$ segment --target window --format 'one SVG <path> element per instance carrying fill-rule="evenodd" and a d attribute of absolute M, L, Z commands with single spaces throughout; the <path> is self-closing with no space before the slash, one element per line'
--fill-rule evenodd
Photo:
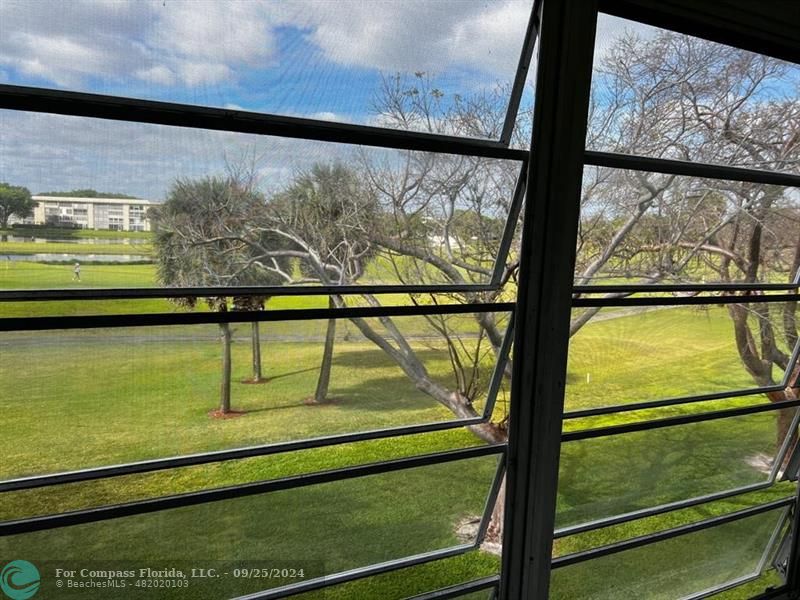
<path fill-rule="evenodd" d="M 4 424 L 1 445 L 9 459 L 0 478 L 0 555 L 17 548 L 39 567 L 45 591 L 55 585 L 54 562 L 163 561 L 180 553 L 188 570 L 266 569 L 277 555 L 295 556 L 280 566 L 280 578 L 204 582 L 200 595 L 285 597 L 320 590 L 374 598 L 448 592 L 493 594 L 498 578 L 503 489 L 516 273 L 520 257 L 519 216 L 523 212 L 528 156 L 519 143 L 531 127 L 514 127 L 533 101 L 525 84 L 537 34 L 532 1 L 510 0 L 502 3 L 460 2 L 445 6 L 380 3 L 382 32 L 345 43 L 367 6 L 356 2 L 289 7 L 281 3 L 207 2 L 199 13 L 193 3 L 95 5 L 39 7 L 0 2 L 0 69 L 8 83 L 0 88 L 0 161 L 28 187 L 86 199 L 69 210 L 94 230 L 29 242 L 35 260 L 10 260 L 0 291 L 4 372 L 15 382 L 3 407 L 32 401 L 41 420 L 30 431 L 23 415 Z M 104 61 L 69 60 L 44 48 L 42 33 L 87 57 L 103 54 Z M 189 523 L 204 524 L 191 535 L 205 541 L 192 547 L 183 540 Z M 358 56 L 364 43 L 385 46 L 377 58 Z M 421 37 L 406 25 L 412 21 L 439 33 Z M 28 92 L 39 100 L 14 103 Z M 37 72 L 21 55 L 42 65 Z"/>
<path fill-rule="evenodd" d="M 797 291 L 800 276 L 797 70 L 786 47 L 792 35 L 764 37 L 766 9 L 748 4 L 749 18 L 675 0 L 439 2 L 202 2 L 30 3 L 0 0 L 0 165 L 13 185 L 42 193 L 32 216 L 16 216 L 0 241 L 0 430 L 0 554 L 34 563 L 43 593 L 58 597 L 58 584 L 131 579 L 106 570 L 166 569 L 159 597 L 400 599 L 481 598 L 485 600 L 752 597 L 766 591 L 786 600 L 800 589 L 797 531 L 799 443 Z M 108 589 L 84 587 L 81 598 L 108 598 Z"/>
<path fill-rule="evenodd" d="M 703 598 L 735 587 L 743 599 L 785 583 L 786 564 L 772 560 L 780 543 L 788 539 L 797 489 L 783 475 L 797 448 L 797 337 L 794 324 L 797 294 L 797 174 L 785 139 L 793 135 L 791 119 L 774 118 L 775 111 L 792 111 L 796 105 L 797 68 L 780 60 L 685 34 L 601 14 L 598 18 L 580 194 L 566 378 L 549 597 L 574 599 L 604 597 Z"/>

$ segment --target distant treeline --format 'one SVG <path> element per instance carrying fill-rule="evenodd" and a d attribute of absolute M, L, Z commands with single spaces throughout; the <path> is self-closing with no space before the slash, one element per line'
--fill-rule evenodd
<path fill-rule="evenodd" d="M 72 197 L 95 198 L 108 198 L 131 199 L 138 199 L 138 197 L 120 193 L 100 192 L 93 189 L 78 189 L 70 191 L 56 191 L 42 192 L 36 195 L 59 197 Z"/>

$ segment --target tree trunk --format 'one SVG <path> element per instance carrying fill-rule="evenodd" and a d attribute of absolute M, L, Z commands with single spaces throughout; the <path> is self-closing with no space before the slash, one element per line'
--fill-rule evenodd
<path fill-rule="evenodd" d="M 488 550 L 499 553 L 503 538 L 504 514 L 506 491 L 506 479 L 504 474 L 498 493 L 496 501 L 492 511 L 490 522 L 484 539 L 483 544 L 489 546 Z"/>
<path fill-rule="evenodd" d="M 779 450 L 788 436 L 795 438 L 798 433 L 790 431 L 792 422 L 795 414 L 796 408 L 792 408 L 790 409 L 783 409 L 778 411 L 776 448 Z M 793 445 L 794 440 L 790 441 L 790 445 Z"/>
<path fill-rule="evenodd" d="M 328 321 L 323 354 L 319 376 L 314 396 L 314 402 L 319 403 L 324 403 L 327 399 L 332 363 L 333 350 L 334 346 L 336 329 L 336 320 L 331 317 Z M 335 304 L 333 298 L 329 298 L 329 309 L 335 308 Z"/>
<path fill-rule="evenodd" d="M 222 373 L 220 391 L 220 411 L 223 415 L 229 413 L 231 409 L 230 395 L 231 387 L 231 342 L 232 334 L 229 323 L 219 323 L 221 333 L 222 349 Z"/>
<path fill-rule="evenodd" d="M 257 383 L 263 380 L 262 375 L 262 367 L 260 341 L 260 335 L 259 322 L 256 321 L 252 323 L 251 333 L 252 339 L 252 358 L 253 378 L 253 382 Z"/>
<path fill-rule="evenodd" d="M 382 324 L 396 345 L 391 344 L 385 336 L 377 333 L 363 318 L 353 316 L 350 320 L 366 338 L 375 344 L 391 358 L 414 383 L 417 389 L 427 394 L 446 407 L 458 418 L 469 419 L 479 416 L 469 399 L 458 392 L 450 390 L 432 379 L 424 366 L 406 340 L 398 330 L 389 317 L 380 318 Z M 490 422 L 467 426 L 471 431 L 488 443 L 496 443 L 505 441 L 507 432 L 498 424 Z M 373 301 L 369 296 L 365 295 L 367 299 Z"/>
<path fill-rule="evenodd" d="M 791 428 L 792 422 L 795 415 L 796 408 L 778 410 L 776 427 L 777 431 L 776 440 L 776 457 L 787 437 L 790 437 L 787 450 L 782 463 L 780 467 L 781 472 L 786 467 L 792 452 L 793 447 L 798 443 L 798 431 Z M 771 402 L 781 402 L 794 400 L 798 397 L 797 393 L 798 389 L 791 386 L 795 383 L 790 378 L 790 386 L 783 391 L 768 392 L 767 395 Z M 797 371 L 797 367 L 792 374 L 792 378 L 796 377 Z"/>
<path fill-rule="evenodd" d="M 479 416 L 469 399 L 457 391 L 451 390 L 432 379 L 424 365 L 389 317 L 381 318 L 381 322 L 387 330 L 387 335 L 395 344 L 390 343 L 388 339 L 374 330 L 365 319 L 353 316 L 350 320 L 364 336 L 387 354 L 414 383 L 417 389 L 425 393 L 450 410 L 459 419 L 470 419 Z M 507 441 L 507 429 L 496 423 L 488 422 L 467 426 L 470 431 L 487 443 L 499 443 Z M 505 478 L 493 511 L 489 529 L 492 537 L 487 534 L 486 541 L 499 543 L 503 528 L 505 493 Z M 377 305 L 377 301 L 365 294 L 366 299 L 373 305 Z"/>

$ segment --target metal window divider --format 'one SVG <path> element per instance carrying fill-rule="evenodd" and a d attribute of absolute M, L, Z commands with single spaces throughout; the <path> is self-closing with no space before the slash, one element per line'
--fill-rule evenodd
<path fill-rule="evenodd" d="M 0 84 L 0 109 L 42 113 L 198 129 L 231 132 L 396 149 L 522 161 L 527 158 L 528 150 L 512 149 L 499 141 L 404 130 L 397 130 L 365 125 L 341 123 L 305 118 L 116 96 L 4 84 Z"/>
<path fill-rule="evenodd" d="M 487 456 L 505 454 L 507 445 L 501 443 L 467 447 L 407 457 L 390 459 L 359 465 L 343 467 L 224 487 L 152 498 L 125 503 L 88 508 L 62 513 L 51 514 L 4 521 L 0 521 L 0 537 L 86 524 L 144 514 L 281 491 L 381 474 Z M 494 478 L 500 477 L 503 463 L 499 461 Z"/>
<path fill-rule="evenodd" d="M 524 202 L 526 187 L 527 160 L 522 162 L 516 184 L 512 196 L 512 200 L 504 227 L 493 269 L 489 285 L 494 290 L 499 290 L 503 283 L 503 273 L 506 267 L 508 260 L 513 239 L 519 220 L 520 215 Z"/>
<path fill-rule="evenodd" d="M 800 399 L 777 402 L 770 402 L 748 406 L 716 410 L 698 413 L 693 413 L 656 419 L 595 428 L 564 432 L 562 436 L 562 442 L 569 442 L 647 430 L 708 421 L 724 418 L 781 410 L 787 408 L 794 408 L 800 406 Z"/>
<path fill-rule="evenodd" d="M 510 146 L 526 81 L 533 55 L 535 44 L 538 36 L 540 24 L 539 16 L 542 0 L 534 0 L 531 5 L 531 11 L 528 22 L 521 52 L 501 132 L 499 141 L 506 146 Z"/>
<path fill-rule="evenodd" d="M 505 452 L 500 452 L 498 459 L 498 463 L 485 504 L 479 528 L 474 542 L 383 562 L 377 564 L 290 584 L 276 588 L 262 591 L 235 598 L 232 600 L 275 600 L 318 589 L 326 588 L 330 586 L 353 581 L 367 577 L 467 553 L 478 550 L 483 541 L 493 510 L 502 479 L 505 473 Z M 498 447 L 506 447 L 502 443 Z"/>
<path fill-rule="evenodd" d="M 789 362 L 780 382 L 770 386 L 762 386 L 751 388 L 678 397 L 615 405 L 570 411 L 565 412 L 563 418 L 568 419 L 581 418 L 671 406 L 753 395 L 783 390 L 792 384 L 790 380 L 792 373 L 800 355 L 800 341 L 797 341 L 790 355 Z M 739 297 L 726 297 L 729 301 L 723 304 L 736 304 L 745 302 L 738 302 Z M 662 306 L 672 306 L 670 299 L 664 299 Z"/>
<path fill-rule="evenodd" d="M 585 164 L 595 166 L 623 170 L 632 170 L 652 172 L 673 175 L 744 182 L 789 187 L 800 187 L 800 175 L 784 172 L 733 166 L 643 156 L 639 155 L 586 150 L 584 156 Z"/>
<path fill-rule="evenodd" d="M 718 526 L 781 508 L 793 505 L 795 501 L 795 496 L 788 497 L 695 522 L 644 535 L 557 557 L 553 558 L 553 570 L 584 562 L 591 559 L 615 554 L 627 550 L 646 546 L 658 542 Z"/>
<path fill-rule="evenodd" d="M 263 311 L 189 312 L 121 314 L 47 317 L 14 317 L 0 318 L 0 332 L 105 328 L 140 327 L 174 325 L 190 325 L 226 323 L 283 322 L 333 318 L 337 319 L 464 314 L 486 312 L 512 312 L 516 306 L 512 303 L 494 303 L 450 304 L 394 306 L 373 306 L 330 308 L 286 309 Z"/>
<path fill-rule="evenodd" d="M 86 524 L 137 515 L 280 491 L 433 465 L 450 463 L 461 460 L 496 455 L 498 459 L 481 518 L 481 525 L 473 542 L 435 550 L 310 579 L 240 597 L 235 600 L 274 600 L 326 587 L 466 553 L 479 548 L 486 530 L 484 523 L 488 525 L 505 470 L 506 443 L 470 447 L 372 463 L 240 485 L 100 507 L 59 514 L 0 522 L 0 537 Z"/>
<path fill-rule="evenodd" d="M 645 518 L 667 513 L 770 488 L 776 483 L 782 464 L 791 444 L 791 436 L 786 436 L 777 452 L 769 474 L 765 481 L 698 496 L 615 515 L 556 529 L 553 534 L 555 539 L 599 529 L 613 525 L 617 525 Z M 704 422 L 719 419 L 780 410 L 785 409 L 776 403 L 759 405 L 742 410 L 722 411 L 709 415 L 705 413 L 696 416 L 704 418 L 692 422 Z M 623 435 L 631 432 L 651 430 L 654 423 L 660 427 L 681 426 L 688 423 L 682 419 L 675 423 L 669 423 L 669 418 L 655 421 L 643 422 L 644 428 L 620 433 L 608 433 L 607 436 Z M 800 420 L 800 400 L 790 402 L 796 409 L 789 431 L 796 430 Z"/>
<path fill-rule="evenodd" d="M 526 150 L 514 150 L 509 147 L 534 48 L 539 32 L 539 15 L 541 0 L 534 0 L 524 36 L 499 139 L 493 140 L 337 122 L 315 119 L 132 98 L 7 84 L 0 85 L 0 108 L 4 109 L 95 118 L 247 133 L 382 147 L 524 160 L 528 154 Z"/>
<path fill-rule="evenodd" d="M 406 598 L 406 600 L 447 600 L 459 598 L 467 594 L 485 590 L 490 592 L 496 590 L 499 579 L 498 575 L 493 575 L 471 581 L 458 584 Z"/>
<path fill-rule="evenodd" d="M 548 596 L 556 503 L 564 381 L 566 368 L 571 289 L 574 266 L 580 195 L 580 186 L 597 10 L 595 0 L 565 0 L 541 4 L 539 58 L 521 252 L 512 385 L 512 398 L 509 427 L 504 535 L 499 598 L 503 600 L 542 600 Z"/>

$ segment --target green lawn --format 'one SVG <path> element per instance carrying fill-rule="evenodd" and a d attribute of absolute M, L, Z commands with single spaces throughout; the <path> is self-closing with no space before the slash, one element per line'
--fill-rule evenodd
<path fill-rule="evenodd" d="M 65 242 L 54 242 L 45 244 L 25 242 L 0 242 L 0 258 L 8 254 L 36 254 L 43 253 L 88 255 L 97 254 L 122 254 L 141 255 L 142 260 L 150 260 L 150 255 L 153 247 L 148 243 L 140 243 L 132 245 L 117 243 L 84 243 L 80 244 Z"/>
<path fill-rule="evenodd" d="M 312 321 L 299 324 L 277 323 L 263 327 L 264 375 L 271 379 L 265 384 L 240 383 L 249 378 L 250 347 L 245 338 L 250 329 L 246 324 L 235 329 L 232 399 L 234 409 L 248 411 L 246 416 L 228 420 L 209 419 L 207 413 L 218 405 L 220 352 L 216 325 L 66 332 L 57 338 L 48 333 L 0 334 L 0 347 L 5 358 L 0 365 L 0 379 L 7 382 L 0 408 L 15 414 L 3 424 L 9 434 L 0 438 L 0 453 L 9 459 L 0 466 L 0 477 L 12 477 L 99 465 L 409 424 L 450 419 L 452 414 L 414 386 L 385 353 L 363 340 L 344 341 L 345 334 L 355 339 L 355 332 L 342 330 L 335 354 L 329 404 L 309 406 L 304 401 L 314 393 L 322 347 L 320 342 L 291 342 L 270 340 L 294 334 L 313 336 L 323 323 Z M 450 386 L 456 385 L 448 371 L 447 349 L 434 341 L 421 341 L 414 343 L 428 370 Z M 399 318 L 396 325 L 407 331 L 421 325 L 417 319 Z"/>
<path fill-rule="evenodd" d="M 305 401 L 315 388 L 324 322 L 269 323 L 261 326 L 266 384 L 241 383 L 249 374 L 248 325 L 235 326 L 233 406 L 248 413 L 226 421 L 208 418 L 217 402 L 220 352 L 215 326 L 0 334 L 3 428 L 1 478 L 451 418 L 450 414 L 413 386 L 384 353 L 358 336 L 350 323 L 339 327 L 329 405 L 309 405 Z M 0 539 L 0 558 L 24 556 L 38 563 L 51 559 L 181 561 L 262 560 L 302 565 L 314 576 L 459 543 L 455 528 L 460 520 L 479 514 L 496 462 L 490 457 L 104 522 Z M 764 480 L 756 459 L 775 453 L 775 415 L 769 413 L 564 444 L 557 522 L 567 525 Z M 753 385 L 736 356 L 729 319 L 724 309 L 698 310 L 685 308 L 626 315 L 592 322 L 571 341 L 566 408 L 577 409 Z M 3 495 L 0 518 L 7 519 L 273 478 L 481 443 L 467 431 L 454 430 L 75 484 Z M 775 522 L 773 514 L 720 528 L 555 573 L 553 597 L 567 599 L 600 598 L 612 579 L 616 598 L 649 598 L 642 581 L 657 582 L 665 598 L 693 590 L 678 587 L 681 581 L 716 582 L 749 569 Z M 324 599 L 393 599 L 495 572 L 500 559 L 482 552 L 334 588 Z M 151 265 L 85 267 L 84 283 L 72 284 L 70 267 L 15 262 L 0 274 L 0 288 L 152 285 Z M 785 485 L 772 490 L 558 540 L 554 551 L 562 554 L 699 519 L 791 493 Z M 2 316 L 61 314 L 176 310 L 168 301 L 0 304 Z M 436 378 L 452 386 L 447 349 L 441 341 L 425 339 L 425 320 L 414 317 L 396 320 Z M 569 428 L 605 425 L 624 419 L 700 410 L 677 406 L 667 410 L 568 422 Z M 267 308 L 325 306 L 324 297 L 272 298 Z M 240 594 L 287 582 L 251 581 L 234 589 Z M 231 582 L 203 582 L 207 591 L 232 595 Z M 467 315 L 455 321 L 463 331 L 476 326 Z M 199 598 L 197 589 L 160 597 Z M 743 402 L 723 399 L 709 404 L 719 408 Z M 58 597 L 89 597 L 83 592 Z"/>
<path fill-rule="evenodd" d="M 779 522 L 781 512 L 776 510 L 712 528 L 614 554 L 587 562 L 558 569 L 553 572 L 551 597 L 555 600 L 571 600 L 577 598 L 644 598 L 656 600 L 674 600 L 733 580 L 749 572 L 755 572 L 764 550 L 765 543 Z M 739 590 L 734 594 L 729 594 L 729 598 L 739 597 L 746 590 Z M 764 590 L 763 586 L 760 590 L 751 590 L 750 595 Z"/>
<path fill-rule="evenodd" d="M 102 265 L 96 264 L 82 265 L 80 282 L 73 281 L 72 265 L 3 261 L 0 255 L 0 289 L 46 289 L 115 288 L 155 287 L 155 266 L 151 264 L 139 265 L 114 264 Z M 145 299 L 139 300 L 76 301 L 44 302 L 16 302 L 0 303 L 0 317 L 138 313 L 167 312 L 178 310 L 174 304 L 165 299 Z M 266 309 L 318 308 L 327 307 L 327 296 L 282 296 L 270 298 Z M 407 294 L 388 294 L 381 297 L 384 304 L 411 304 Z M 198 304 L 198 310 L 208 310 L 202 302 Z"/>
<path fill-rule="evenodd" d="M 110 239 L 123 240 L 127 239 L 140 240 L 151 240 L 153 235 L 152 232 L 122 231 L 107 230 L 31 227 L 15 227 L 7 229 L 0 229 L 0 237 L 5 236 L 11 236 L 55 239 L 59 240 L 68 239 Z"/>
<path fill-rule="evenodd" d="M 750 388 L 754 387 L 753 381 L 744 368 L 737 352 L 732 323 L 725 306 L 665 308 L 636 313 L 627 318 L 611 318 L 615 314 L 602 311 L 590 325 L 584 328 L 570 341 L 566 410 L 574 410 L 672 397 Z M 780 305 L 774 307 L 772 318 L 779 332 L 781 327 Z M 774 375 L 778 380 L 783 374 L 775 371 Z"/>

